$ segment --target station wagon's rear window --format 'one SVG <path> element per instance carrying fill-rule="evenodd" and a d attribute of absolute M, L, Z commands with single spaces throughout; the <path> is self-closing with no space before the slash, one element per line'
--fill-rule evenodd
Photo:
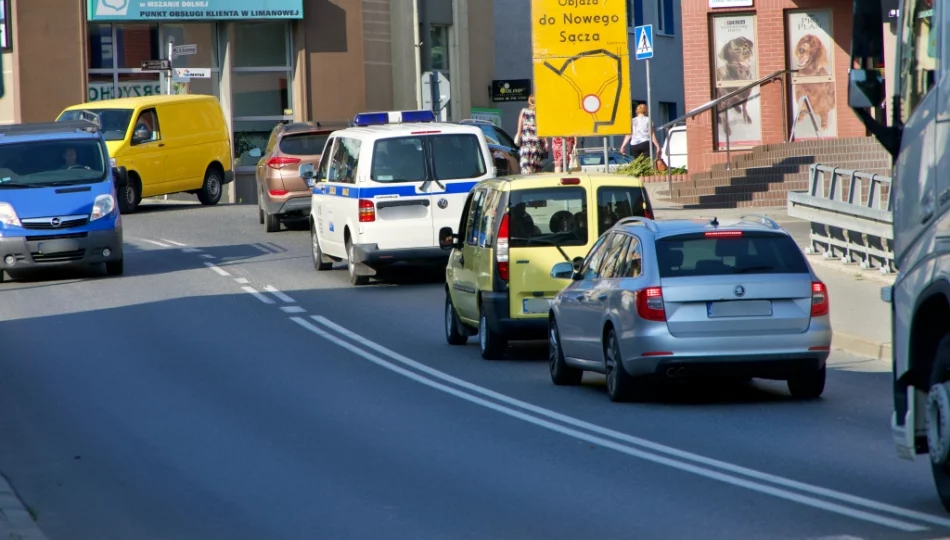
<path fill-rule="evenodd" d="M 288 155 L 309 156 L 320 155 L 324 150 L 329 134 L 304 133 L 298 134 L 286 135 L 280 140 L 279 147 L 281 152 Z"/>
<path fill-rule="evenodd" d="M 659 274 L 662 278 L 743 274 L 768 274 L 805 273 L 809 271 L 800 248 L 790 236 L 756 232 L 744 232 L 739 236 L 708 236 L 704 233 L 677 236 L 660 239 L 656 243 Z"/>
<path fill-rule="evenodd" d="M 511 191 L 509 199 L 509 246 L 513 248 L 563 246 L 584 246 L 588 241 L 586 191 L 583 187 L 561 187 L 518 190 Z"/>

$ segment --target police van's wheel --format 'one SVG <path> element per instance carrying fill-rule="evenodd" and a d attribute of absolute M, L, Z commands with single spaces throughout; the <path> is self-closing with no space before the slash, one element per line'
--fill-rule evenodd
<path fill-rule="evenodd" d="M 503 357 L 507 343 L 504 338 L 490 329 L 487 322 L 487 317 L 483 311 L 480 316 L 478 333 L 481 355 L 484 359 L 493 360 L 500 359 Z"/>
<path fill-rule="evenodd" d="M 313 225 L 311 225 L 312 258 L 315 270 L 320 271 L 326 271 L 332 269 L 333 262 L 323 254 L 319 244 L 319 240 Z"/>
<path fill-rule="evenodd" d="M 220 171 L 210 167 L 206 172 L 203 185 L 197 194 L 199 201 L 204 205 L 215 205 L 220 201 L 222 194 L 222 188 L 223 182 Z"/>
<path fill-rule="evenodd" d="M 348 238 L 346 242 L 346 247 L 348 259 L 347 263 L 350 283 L 355 286 L 360 286 L 368 284 L 369 280 L 369 276 L 361 276 L 356 274 L 355 252 L 355 248 Z"/>
<path fill-rule="evenodd" d="M 941 502 L 946 510 L 950 511 L 950 442 L 950 333 L 940 341 L 937 348 L 931 373 L 926 415 L 927 436 L 933 479 Z M 907 391 L 915 391 L 912 387 Z"/>
<path fill-rule="evenodd" d="M 451 345 L 463 345 L 467 343 L 469 335 L 465 332 L 459 319 L 450 295 L 446 290 L 445 313 L 445 330 L 447 342 Z"/>

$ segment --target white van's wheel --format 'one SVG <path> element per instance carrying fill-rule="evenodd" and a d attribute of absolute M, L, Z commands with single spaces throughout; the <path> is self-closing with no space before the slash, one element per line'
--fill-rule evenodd
<path fill-rule="evenodd" d="M 943 507 L 950 512 L 950 451 L 950 388 L 950 335 L 945 335 L 937 347 L 930 378 L 930 391 L 928 395 L 928 404 L 925 410 L 928 444 L 933 480 Z M 916 391 L 912 386 L 908 391 Z"/>
<path fill-rule="evenodd" d="M 361 276 L 356 273 L 355 252 L 353 245 L 348 238 L 346 242 L 346 247 L 348 259 L 347 263 L 348 265 L 349 279 L 351 284 L 355 286 L 361 286 L 369 283 L 369 276 Z"/>
<path fill-rule="evenodd" d="M 311 226 L 312 256 L 315 270 L 320 271 L 326 271 L 332 269 L 333 263 L 329 258 L 324 255 L 319 244 L 319 238 L 312 224 Z"/>
<path fill-rule="evenodd" d="M 220 172 L 213 168 L 209 168 L 206 173 L 203 185 L 197 194 L 199 201 L 204 205 L 215 205 L 221 200 L 223 181 Z"/>

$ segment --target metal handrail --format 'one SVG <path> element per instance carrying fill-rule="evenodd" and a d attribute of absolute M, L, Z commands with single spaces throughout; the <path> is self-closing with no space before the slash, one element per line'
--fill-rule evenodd
<path fill-rule="evenodd" d="M 660 126 L 656 130 L 665 130 L 674 125 L 696 116 L 714 108 L 723 102 L 734 97 L 739 94 L 755 87 L 782 77 L 792 73 L 796 73 L 798 69 L 785 69 L 773 73 L 756 81 L 713 100 L 693 110 L 674 120 Z"/>

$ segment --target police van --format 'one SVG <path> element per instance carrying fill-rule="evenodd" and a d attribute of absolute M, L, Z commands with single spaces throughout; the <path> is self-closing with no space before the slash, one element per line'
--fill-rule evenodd
<path fill-rule="evenodd" d="M 301 166 L 300 173 L 312 188 L 312 197 L 310 225 L 314 266 L 319 271 L 331 270 L 333 262 L 347 260 L 350 282 L 354 285 L 363 285 L 385 268 L 395 265 L 446 265 L 448 254 L 439 247 L 438 231 L 445 226 L 457 229 L 467 195 L 478 182 L 496 176 L 495 166 L 484 134 L 478 126 L 437 123 L 431 110 L 358 113 L 349 128 L 335 131 L 327 141 L 318 169 L 310 165 Z"/>

